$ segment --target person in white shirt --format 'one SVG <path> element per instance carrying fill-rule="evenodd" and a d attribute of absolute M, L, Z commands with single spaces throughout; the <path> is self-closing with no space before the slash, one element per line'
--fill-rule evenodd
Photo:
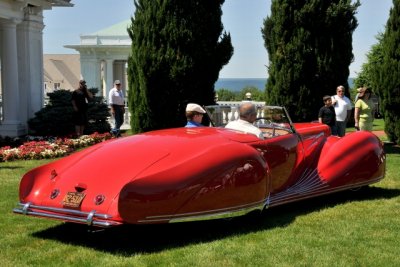
<path fill-rule="evenodd" d="M 344 86 L 340 85 L 341 86 L 338 86 L 336 91 L 337 93 L 336 95 L 332 96 L 332 104 L 335 110 L 336 116 L 336 123 L 338 135 L 339 137 L 343 137 L 345 134 L 347 121 L 348 121 L 351 115 L 352 105 L 350 99 L 344 95 L 345 90 Z"/>
<path fill-rule="evenodd" d="M 257 112 L 256 107 L 253 103 L 249 102 L 244 102 L 240 105 L 239 110 L 239 118 L 238 120 L 229 122 L 225 127 L 226 128 L 234 130 L 238 130 L 247 133 L 256 135 L 256 136 L 261 139 L 265 139 L 264 138 L 262 131 L 257 127 L 253 125 L 257 117 Z"/>
<path fill-rule="evenodd" d="M 115 122 L 114 128 L 112 128 L 111 132 L 114 136 L 119 137 L 120 135 L 120 128 L 123 123 L 124 119 L 125 108 L 125 104 L 123 92 L 121 89 L 121 84 L 120 80 L 115 80 L 114 85 L 114 87 L 110 90 L 109 95 L 109 103 L 111 112 L 114 118 Z"/>

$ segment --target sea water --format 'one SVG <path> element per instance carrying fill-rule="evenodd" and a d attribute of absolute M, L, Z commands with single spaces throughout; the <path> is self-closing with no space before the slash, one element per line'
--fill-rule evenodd
<path fill-rule="evenodd" d="M 259 90 L 262 91 L 265 89 L 265 85 L 268 79 L 264 78 L 219 78 L 215 84 L 215 89 L 216 91 L 220 89 L 226 89 L 232 91 L 239 91 L 247 87 L 255 87 Z"/>

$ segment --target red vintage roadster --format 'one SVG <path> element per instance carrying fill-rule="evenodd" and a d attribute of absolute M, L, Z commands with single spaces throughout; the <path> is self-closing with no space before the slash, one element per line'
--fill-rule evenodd
<path fill-rule="evenodd" d="M 264 132 L 265 140 L 261 140 L 254 135 L 218 127 L 177 128 L 154 131 L 104 142 L 30 171 L 24 175 L 20 183 L 19 194 L 20 202 L 13 212 L 21 214 L 48 218 L 100 227 L 109 227 L 124 224 L 144 224 L 178 222 L 238 216 L 249 212 L 321 195 L 364 186 L 379 181 L 385 175 L 385 154 L 380 140 L 372 133 L 363 131 L 351 133 L 342 138 L 331 136 L 328 126 L 318 123 L 292 123 L 286 110 L 281 107 L 267 106 L 259 109 L 258 127 Z M 213 106 L 208 108 L 213 119 L 223 125 L 233 110 L 221 112 L 222 107 Z"/>

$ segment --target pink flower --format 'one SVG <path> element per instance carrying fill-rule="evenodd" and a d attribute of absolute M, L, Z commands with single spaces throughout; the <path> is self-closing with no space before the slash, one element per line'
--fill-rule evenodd
<path fill-rule="evenodd" d="M 32 141 L 26 142 L 22 145 L 17 148 L 12 148 L 9 146 L 7 146 L 0 148 L 0 162 L 5 161 L 10 161 L 20 159 L 36 159 L 53 158 L 66 155 L 72 152 L 77 148 L 85 147 L 91 145 L 105 141 L 112 138 L 111 133 L 100 134 L 96 132 L 90 135 L 83 136 L 78 139 L 62 138 L 57 138 L 54 142 L 44 141 Z"/>

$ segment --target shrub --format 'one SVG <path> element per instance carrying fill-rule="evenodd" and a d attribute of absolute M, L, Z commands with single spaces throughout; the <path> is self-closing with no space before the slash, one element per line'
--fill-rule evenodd
<path fill-rule="evenodd" d="M 58 90 L 47 94 L 49 97 L 49 103 L 39 111 L 35 113 L 35 117 L 30 119 L 28 122 L 30 133 L 31 134 L 46 136 L 67 136 L 74 133 L 74 126 L 72 120 L 73 109 L 71 102 L 72 92 L 67 90 Z M 103 97 L 95 96 L 99 89 L 95 88 L 91 88 L 90 91 L 94 95 L 93 100 L 88 103 L 88 116 L 89 122 L 85 130 L 85 134 L 96 132 L 102 133 L 110 131 L 111 128 L 108 122 L 107 118 L 109 114 L 107 105 L 103 101 Z"/>

